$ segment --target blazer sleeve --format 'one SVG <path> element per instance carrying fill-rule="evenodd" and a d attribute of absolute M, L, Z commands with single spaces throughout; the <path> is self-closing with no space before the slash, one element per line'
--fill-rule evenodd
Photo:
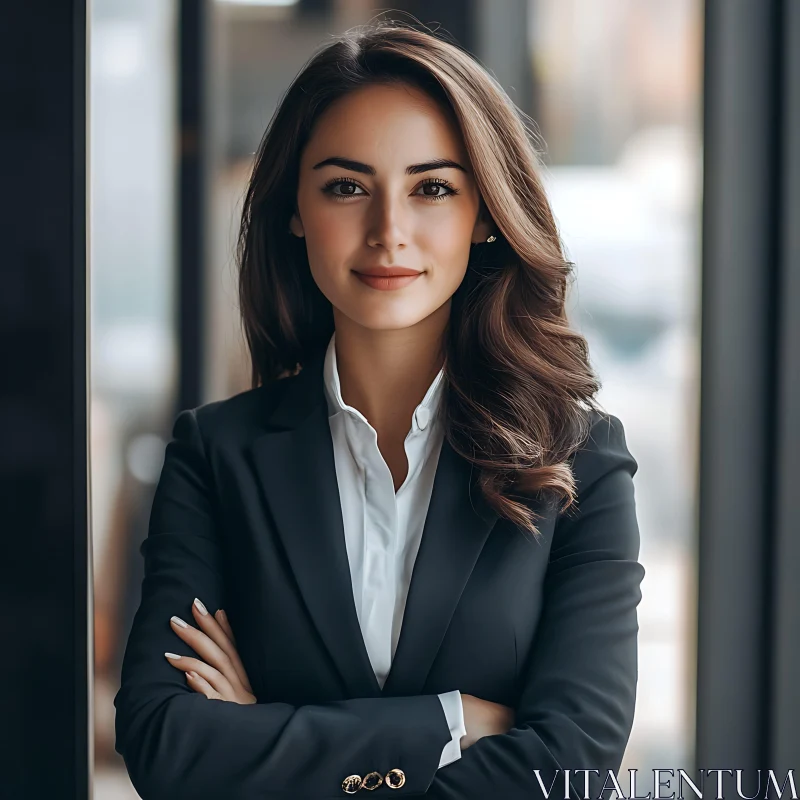
<path fill-rule="evenodd" d="M 190 605 L 196 595 L 215 613 L 224 598 L 219 535 L 214 519 L 210 471 L 194 410 L 178 414 L 154 498 L 148 534 L 140 549 L 146 562 L 140 602 L 125 649 L 120 688 L 116 695 L 116 749 L 123 757 L 133 785 L 144 800 L 220 800 L 259 800 L 345 797 L 341 783 L 347 775 L 403 769 L 407 779 L 402 794 L 423 794 L 437 770 L 442 750 L 452 736 L 438 695 L 391 698 L 362 698 L 296 707 L 281 702 L 245 705 L 210 699 L 188 688 L 183 672 L 171 666 L 163 654 L 168 651 L 191 656 L 194 652 L 173 633 L 168 622 L 173 613 L 191 619 Z"/>
<path fill-rule="evenodd" d="M 574 456 L 573 468 L 578 486 L 577 510 L 569 509 L 557 520 L 544 587 L 543 608 L 512 729 L 507 734 L 484 737 L 462 753 L 461 759 L 438 771 L 425 796 L 439 800 L 474 800 L 501 796 L 505 800 L 541 798 L 549 797 L 599 797 L 608 772 L 619 770 L 633 722 L 637 679 L 637 606 L 641 598 L 640 585 L 646 571 L 638 561 L 640 539 L 635 510 L 633 477 L 638 465 L 627 449 L 623 425 L 614 415 L 605 415 L 595 422 L 586 445 Z"/>

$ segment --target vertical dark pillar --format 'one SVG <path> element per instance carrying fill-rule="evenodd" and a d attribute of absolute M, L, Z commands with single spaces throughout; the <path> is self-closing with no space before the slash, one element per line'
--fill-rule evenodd
<path fill-rule="evenodd" d="M 206 223 L 208 148 L 207 103 L 206 90 L 207 38 L 211 9 L 208 0 L 179 0 L 179 62 L 178 89 L 179 119 L 178 262 L 179 370 L 178 410 L 196 406 L 203 402 L 203 388 L 205 355 L 204 350 Z"/>
<path fill-rule="evenodd" d="M 800 739 L 796 723 L 800 710 L 797 676 L 800 606 L 796 575 L 800 567 L 796 494 L 800 471 L 797 410 L 800 406 L 800 329 L 797 322 L 800 293 L 798 226 L 800 171 L 800 88 L 798 3 L 782 0 L 754 5 L 711 0 L 706 3 L 705 63 L 701 430 L 699 534 L 699 625 L 697 707 L 697 762 L 699 767 L 782 769 L 797 767 Z M 751 795 L 757 784 L 748 782 L 742 790 Z"/>
<path fill-rule="evenodd" d="M 784 0 L 778 35 L 782 35 L 782 76 L 779 87 L 781 108 L 777 178 L 780 182 L 778 199 L 779 233 L 777 261 L 779 271 L 777 312 L 778 342 L 776 356 L 778 379 L 776 390 L 776 436 L 774 500 L 774 538 L 770 578 L 773 588 L 771 600 L 775 610 L 772 646 L 773 657 L 770 677 L 772 714 L 768 738 L 771 764 L 784 775 L 789 768 L 795 768 L 795 779 L 800 790 L 800 659 L 800 522 L 797 499 L 800 482 L 800 2 Z"/>
<path fill-rule="evenodd" d="M 45 5 L 31 2 L 4 4 L 0 29 L 0 102 L 3 108 L 0 126 L 2 252 L 0 268 L 0 538 L 0 684 L 3 688 L 0 703 L 0 797 L 84 799 L 89 796 L 91 652 L 88 529 L 86 182 L 86 10 L 84 0 L 63 0 Z"/>

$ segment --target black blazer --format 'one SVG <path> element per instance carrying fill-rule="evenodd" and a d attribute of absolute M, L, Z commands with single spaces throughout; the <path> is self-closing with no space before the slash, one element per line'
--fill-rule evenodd
<path fill-rule="evenodd" d="M 456 800 L 543 797 L 534 769 L 555 797 L 564 797 L 564 770 L 589 769 L 590 796 L 598 796 L 608 769 L 618 770 L 632 726 L 637 678 L 637 612 L 644 569 L 638 561 L 639 539 L 632 478 L 637 468 L 617 417 L 595 415 L 590 437 L 572 459 L 579 490 L 577 513 L 534 503 L 543 539 L 538 543 L 489 509 L 475 486 L 476 471 L 444 441 L 395 657 L 382 692 L 375 678 L 361 634 L 353 600 L 324 391 L 321 354 L 297 375 L 178 415 L 152 507 L 149 534 L 140 548 L 146 562 L 141 600 L 126 647 L 116 707 L 116 748 L 124 757 L 132 782 L 144 800 L 269 800 L 273 798 L 345 798 L 344 777 L 401 769 L 407 779 L 400 789 L 381 784 L 375 794 Z M 169 664 L 163 652 L 196 655 L 169 628 L 172 614 L 190 620 L 195 595 L 213 612 L 225 607 L 258 704 L 248 706 L 206 698 L 187 687 L 184 673 Z M 456 689 L 515 708 L 516 724 L 508 733 L 479 740 L 456 761 L 437 771 L 440 754 L 450 735 L 437 694 Z M 583 797 L 584 773 L 570 774 L 570 796 Z"/>

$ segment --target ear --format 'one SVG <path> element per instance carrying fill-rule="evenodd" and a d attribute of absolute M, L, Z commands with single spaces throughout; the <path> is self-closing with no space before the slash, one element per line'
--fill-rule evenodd
<path fill-rule="evenodd" d="M 496 231 L 496 226 L 489 213 L 482 199 L 481 199 L 479 211 L 472 233 L 471 242 L 474 244 L 485 242 L 488 237 Z"/>
<path fill-rule="evenodd" d="M 301 221 L 297 212 L 295 212 L 291 217 L 289 226 L 290 232 L 294 235 L 299 238 L 304 238 L 304 229 Z"/>

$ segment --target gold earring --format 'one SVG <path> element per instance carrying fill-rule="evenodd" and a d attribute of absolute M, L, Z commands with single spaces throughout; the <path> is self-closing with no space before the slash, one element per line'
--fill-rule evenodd
<path fill-rule="evenodd" d="M 495 235 L 491 235 L 487 238 L 486 242 L 488 242 L 490 243 L 495 241 L 496 239 Z"/>

